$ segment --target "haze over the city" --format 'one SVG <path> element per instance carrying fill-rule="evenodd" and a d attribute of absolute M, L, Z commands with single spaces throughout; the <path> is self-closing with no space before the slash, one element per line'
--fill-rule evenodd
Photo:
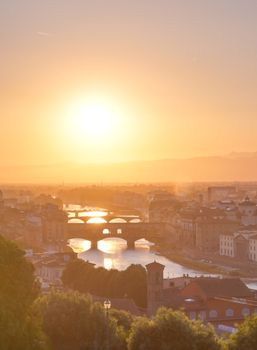
<path fill-rule="evenodd" d="M 257 350 L 257 136 L 257 0 L 0 0 L 0 350 Z"/>
<path fill-rule="evenodd" d="M 47 0 L 43 1 L 27 0 L 11 0 L 0 2 L 1 44 L 0 79 L 0 114 L 1 118 L 0 137 L 0 166 L 44 165 L 67 162 L 84 164 L 93 163 L 108 163 L 217 156 L 237 152 L 255 152 L 257 148 L 256 128 L 257 92 L 257 1 L 220 0 L 174 1 L 163 0 L 117 1 Z M 257 180 L 257 175 L 249 172 L 244 176 L 236 171 L 245 163 L 241 163 L 235 168 L 229 168 L 227 176 L 215 174 L 217 180 Z M 197 180 L 195 165 L 191 165 L 192 176 L 185 171 L 183 175 L 170 176 L 170 180 Z M 95 177 L 98 181 L 123 181 L 122 175 L 117 179 L 117 168 L 113 167 L 110 176 Z M 31 168 L 23 168 L 22 181 L 35 181 Z M 132 166 L 126 174 L 126 180 L 148 180 L 147 171 L 145 178 L 133 176 L 134 171 Z M 204 164 L 198 172 L 202 171 L 199 180 L 212 180 Z M 40 181 L 56 181 L 58 177 L 53 177 L 41 174 Z M 68 181 L 83 181 L 75 175 L 68 175 Z M 153 180 L 165 180 L 157 170 Z M 8 172 L 0 181 L 8 181 Z M 11 181 L 19 181 L 18 177 L 11 177 Z"/>

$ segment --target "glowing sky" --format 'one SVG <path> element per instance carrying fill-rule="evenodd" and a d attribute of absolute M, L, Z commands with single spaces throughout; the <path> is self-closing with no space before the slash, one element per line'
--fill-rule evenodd
<path fill-rule="evenodd" d="M 233 151 L 257 151 L 257 0 L 122 0 L 0 0 L 0 121 L 0 165 L 33 164 L 44 164 L 68 161 L 89 162 L 95 161 L 104 162 L 140 160 L 222 154 Z M 97 135 L 93 141 L 86 129 L 84 138 L 81 132 L 85 126 L 79 123 L 77 116 L 68 113 L 72 105 L 97 98 L 100 105 L 105 101 L 115 107 L 115 117 L 107 138 Z M 80 108 L 93 108 L 87 105 Z"/>

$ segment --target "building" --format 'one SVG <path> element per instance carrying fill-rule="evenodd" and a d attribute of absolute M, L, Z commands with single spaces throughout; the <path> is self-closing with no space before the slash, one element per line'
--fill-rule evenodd
<path fill-rule="evenodd" d="M 220 234 L 220 248 L 219 253 L 221 256 L 225 256 L 236 259 L 242 262 L 252 261 L 257 263 L 257 227 L 255 230 L 245 229 L 228 234 Z"/>
<path fill-rule="evenodd" d="M 234 234 L 232 233 L 230 234 L 224 234 L 220 235 L 220 255 L 223 256 L 235 257 L 235 253 L 234 238 Z"/>
<path fill-rule="evenodd" d="M 151 263 L 146 265 L 147 273 L 147 311 L 148 315 L 153 315 L 158 308 L 162 306 L 163 296 L 162 294 L 163 290 L 163 274 L 164 268 L 165 266 L 156 262 Z"/>
<path fill-rule="evenodd" d="M 76 255 L 72 252 L 57 252 L 59 253 L 43 254 L 36 254 L 31 256 L 30 258 L 32 262 L 35 267 L 35 273 L 42 286 L 43 284 L 47 288 L 54 286 L 58 286 L 62 285 L 61 278 L 64 270 L 66 266 L 71 260 L 75 259 Z"/>
<path fill-rule="evenodd" d="M 216 329 L 227 327 L 232 327 L 237 323 L 242 322 L 246 316 L 257 313 L 257 302 L 255 292 L 251 290 L 238 278 L 191 277 L 184 276 L 176 280 L 163 278 L 164 265 L 154 262 L 146 266 L 147 272 L 147 312 L 149 316 L 154 315 L 158 308 L 162 306 L 176 310 L 182 310 L 191 320 L 200 319 L 204 322 L 213 324 Z"/>
<path fill-rule="evenodd" d="M 247 196 L 243 201 L 239 203 L 238 208 L 241 217 L 241 221 L 242 225 L 248 226 L 251 225 L 257 225 L 257 207 L 255 202 L 251 201 L 249 197 Z"/>
<path fill-rule="evenodd" d="M 56 205 L 52 204 L 48 204 L 43 207 L 41 212 L 43 229 L 43 238 L 45 242 L 56 242 L 65 241 L 67 236 L 67 227 L 68 219 L 67 215 L 63 210 L 59 209 Z"/>
<path fill-rule="evenodd" d="M 25 231 L 24 240 L 27 245 L 36 246 L 40 246 L 43 242 L 43 228 L 42 219 L 40 215 L 34 212 L 30 212 L 25 215 Z"/>
<path fill-rule="evenodd" d="M 228 220 L 226 217 L 216 217 L 202 216 L 197 219 L 196 241 L 196 245 L 197 249 L 205 253 L 215 253 L 219 251 L 219 238 L 221 234 L 225 232 L 228 233 L 232 232 L 238 228 L 238 222 Z"/>
<path fill-rule="evenodd" d="M 166 223 L 170 222 L 170 221 L 176 213 L 181 207 L 181 204 L 176 198 L 172 197 L 174 198 L 164 199 L 160 200 L 160 199 L 156 200 L 152 200 L 149 205 L 149 212 L 148 216 L 149 218 L 149 222 L 154 223 Z"/>
<path fill-rule="evenodd" d="M 220 201 L 221 200 L 226 200 L 232 197 L 233 198 L 236 194 L 236 187 L 234 186 L 210 186 L 207 191 L 208 193 L 208 203 Z"/>
<path fill-rule="evenodd" d="M 196 302 L 196 306 L 194 312 L 192 306 L 188 311 L 186 307 L 185 310 L 190 319 L 195 319 L 199 318 L 206 322 L 209 322 L 216 326 L 220 324 L 231 326 L 235 325 L 235 323 L 243 321 L 245 316 L 256 313 L 257 309 L 257 302 L 254 298 L 254 296 L 250 289 L 239 279 L 229 278 L 196 278 L 189 283 L 186 287 L 181 290 L 181 295 L 191 300 Z"/>
<path fill-rule="evenodd" d="M 219 252 L 219 238 L 222 233 L 227 233 L 234 232 L 239 227 L 239 223 L 236 221 L 228 219 L 223 210 L 214 208 L 200 207 L 202 208 L 184 208 L 174 217 L 173 226 L 174 228 L 172 233 L 174 241 L 183 247 L 186 247 L 206 253 L 214 253 Z"/>
<path fill-rule="evenodd" d="M 228 199 L 224 200 L 221 200 L 217 202 L 216 206 L 218 209 L 227 210 L 232 210 L 236 209 L 236 205 L 235 201 Z"/>
<path fill-rule="evenodd" d="M 249 238 L 249 259 L 254 262 L 257 262 L 257 234 L 254 235 Z"/>

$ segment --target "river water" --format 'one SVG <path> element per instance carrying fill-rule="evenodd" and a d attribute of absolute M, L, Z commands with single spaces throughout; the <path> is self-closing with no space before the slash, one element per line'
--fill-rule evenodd
<path fill-rule="evenodd" d="M 79 258 L 93 263 L 97 266 L 101 266 L 107 269 L 114 269 L 123 270 L 132 264 L 140 264 L 144 266 L 149 263 L 156 261 L 164 265 L 165 266 L 164 273 L 164 277 L 176 277 L 181 276 L 184 274 L 188 274 L 191 276 L 216 276 L 202 271 L 201 271 L 188 268 L 172 261 L 160 255 L 157 255 L 154 251 L 154 245 L 146 240 L 137 240 L 135 250 L 127 249 L 126 241 L 119 238 L 106 238 L 103 240 L 98 242 L 98 249 L 91 249 L 91 242 L 75 237 L 69 241 L 69 244 L 73 250 L 77 253 Z M 80 212 L 79 217 L 87 216 L 92 219 L 96 218 L 95 222 L 97 223 L 99 218 L 103 218 L 107 213 L 101 209 L 86 207 L 84 212 Z M 247 281 L 247 285 L 252 288 L 257 289 L 257 281 Z M 75 210 L 81 210 L 81 207 L 76 206 Z M 65 208 L 68 211 L 72 207 L 69 206 Z M 74 217 L 70 211 L 69 217 Z"/>
<path fill-rule="evenodd" d="M 123 270 L 132 264 L 140 264 L 144 266 L 149 263 L 156 261 L 166 266 L 164 272 L 166 277 L 176 277 L 185 274 L 189 274 L 193 276 L 205 274 L 202 272 L 187 268 L 179 264 L 173 262 L 160 255 L 156 255 L 150 248 L 152 243 L 144 240 L 137 241 L 135 249 L 127 249 L 126 241 L 118 238 L 108 238 L 98 242 L 98 249 L 91 249 L 91 242 L 84 240 L 75 238 L 69 242 L 74 251 L 78 253 L 78 257 L 86 261 L 90 261 L 98 266 L 102 266 L 108 269 L 114 269 Z"/>

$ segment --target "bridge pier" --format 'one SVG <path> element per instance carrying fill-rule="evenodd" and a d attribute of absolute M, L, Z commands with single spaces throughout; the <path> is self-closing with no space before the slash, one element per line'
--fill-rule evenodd
<path fill-rule="evenodd" d="M 96 250 L 98 249 L 98 241 L 91 241 L 91 249 Z"/>
<path fill-rule="evenodd" d="M 133 240 L 127 240 L 127 249 L 132 249 L 130 250 L 135 249 L 135 241 Z"/>

